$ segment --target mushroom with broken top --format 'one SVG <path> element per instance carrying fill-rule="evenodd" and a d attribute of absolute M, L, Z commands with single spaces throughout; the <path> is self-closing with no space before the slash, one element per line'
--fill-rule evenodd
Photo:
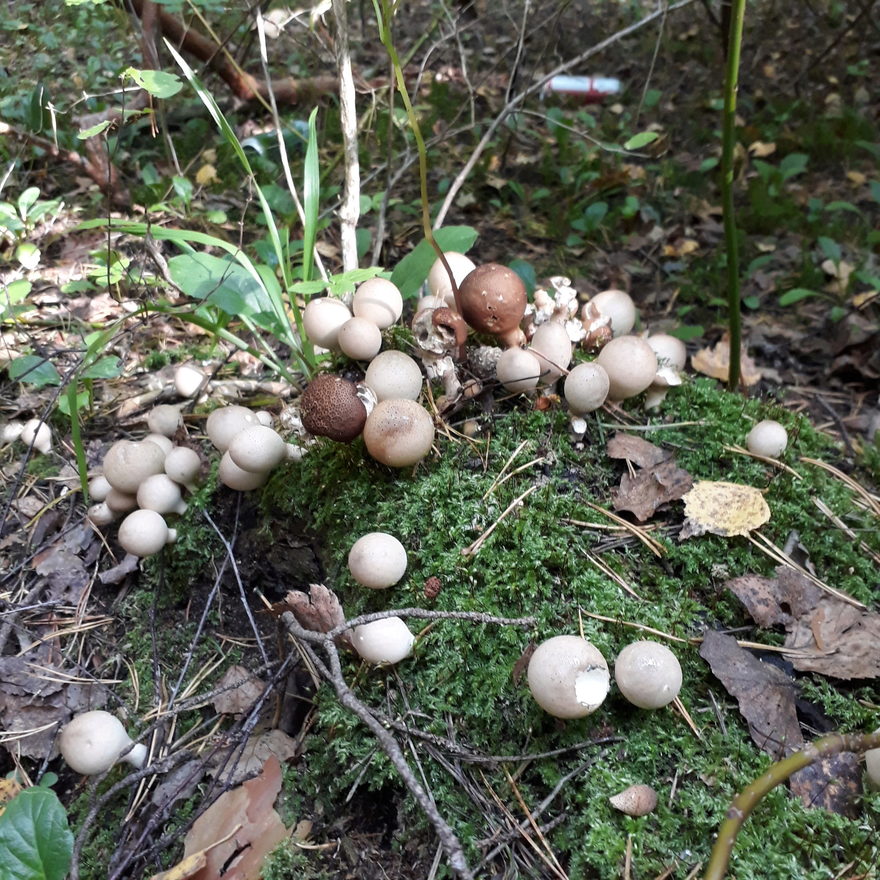
<path fill-rule="evenodd" d="M 600 651 L 592 644 L 579 636 L 571 635 L 559 635 L 548 639 L 538 646 L 530 659 L 527 674 L 528 686 L 536 702 L 546 711 L 555 717 L 567 719 L 583 717 L 593 712 L 602 704 L 609 690 L 610 680 L 608 665 Z"/>

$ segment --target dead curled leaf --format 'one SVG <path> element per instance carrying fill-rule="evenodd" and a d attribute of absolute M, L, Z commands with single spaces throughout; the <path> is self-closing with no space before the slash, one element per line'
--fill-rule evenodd
<path fill-rule="evenodd" d="M 320 584 L 311 584 L 308 594 L 298 590 L 290 591 L 285 596 L 286 609 L 291 611 L 299 624 L 306 629 L 317 632 L 327 632 L 344 623 L 345 619 L 341 604 L 333 592 L 325 586 Z"/>
<path fill-rule="evenodd" d="M 790 789 L 802 802 L 807 808 L 823 808 L 839 814 L 854 817 L 858 816 L 860 811 L 859 798 L 862 792 L 862 767 L 858 756 L 851 751 L 825 756 L 792 775 L 789 781 Z"/>
<path fill-rule="evenodd" d="M 679 535 L 679 541 L 708 532 L 725 537 L 745 536 L 768 521 L 771 515 L 770 510 L 760 490 L 744 485 L 725 482 L 699 481 L 684 495 L 686 520 Z"/>
<path fill-rule="evenodd" d="M 691 366 L 697 372 L 724 382 L 728 382 L 730 366 L 730 347 L 729 338 L 726 333 L 713 348 L 703 348 L 693 355 L 691 359 Z M 741 353 L 740 383 L 747 387 L 754 385 L 761 379 L 761 374 L 754 362 L 747 354 L 743 346 Z"/>
<path fill-rule="evenodd" d="M 250 710 L 263 693 L 266 685 L 242 665 L 232 665 L 225 673 L 218 684 L 218 688 L 222 689 L 213 700 L 214 709 L 219 713 L 241 717 Z"/>

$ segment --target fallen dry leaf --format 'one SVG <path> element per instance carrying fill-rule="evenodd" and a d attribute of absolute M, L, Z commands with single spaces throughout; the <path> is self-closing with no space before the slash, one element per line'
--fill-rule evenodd
<path fill-rule="evenodd" d="M 613 508 L 617 511 L 630 511 L 641 523 L 650 518 L 661 505 L 681 498 L 693 487 L 693 480 L 690 474 L 677 466 L 672 458 L 653 466 L 639 469 L 633 477 L 628 473 L 623 474 L 619 488 L 612 490 Z"/>
<path fill-rule="evenodd" d="M 777 577 L 771 578 L 751 574 L 729 580 L 725 586 L 739 598 L 754 621 L 761 627 L 768 628 L 775 625 L 790 626 L 793 620 L 814 607 L 823 594 L 809 579 L 787 566 L 780 566 L 777 570 Z"/>
<path fill-rule="evenodd" d="M 205 867 L 207 862 L 207 855 L 205 851 L 200 851 L 187 856 L 174 866 L 167 870 L 152 876 L 149 880 L 186 880 L 194 875 Z"/>
<path fill-rule="evenodd" d="M 665 450 L 637 436 L 621 433 L 615 433 L 607 443 L 606 452 L 609 457 L 615 459 L 626 459 L 638 466 L 644 468 L 659 464 L 671 458 L 674 454 L 669 450 Z"/>
<path fill-rule="evenodd" d="M 262 768 L 269 758 L 275 758 L 282 763 L 289 761 L 297 755 L 297 745 L 294 739 L 280 729 L 276 728 L 253 736 L 248 739 L 243 748 L 231 747 L 217 753 L 208 771 L 210 775 L 215 776 L 226 786 L 232 785 L 252 776 Z"/>
<path fill-rule="evenodd" d="M 679 541 L 708 532 L 725 537 L 744 536 L 769 521 L 771 515 L 770 510 L 760 490 L 744 485 L 725 482 L 699 481 L 684 495 L 686 520 L 679 535 Z"/>
<path fill-rule="evenodd" d="M 727 383 L 729 377 L 730 357 L 729 337 L 725 334 L 713 348 L 704 348 L 700 350 L 691 357 L 691 365 L 694 370 L 702 374 Z M 747 354 L 743 346 L 741 354 L 740 383 L 747 387 L 756 384 L 761 378 L 761 374 L 754 362 Z"/>
<path fill-rule="evenodd" d="M 790 789 L 802 802 L 807 808 L 822 808 L 845 816 L 856 817 L 859 813 L 859 799 L 862 793 L 862 768 L 858 758 L 854 753 L 844 752 L 823 757 L 794 774 L 789 781 Z"/>
<path fill-rule="evenodd" d="M 21 785 L 13 778 L 0 779 L 0 816 L 4 812 L 7 804 L 23 790 Z"/>
<path fill-rule="evenodd" d="M 290 610 L 303 628 L 318 632 L 328 632 L 346 621 L 341 604 L 335 594 L 325 586 L 320 584 L 311 584 L 308 594 L 297 590 L 288 592 L 284 601 L 285 607 L 280 610 Z M 347 635 L 340 638 L 347 640 Z"/>
<path fill-rule="evenodd" d="M 266 685 L 242 665 L 232 665 L 225 673 L 218 684 L 218 688 L 224 689 L 213 700 L 214 709 L 219 713 L 241 717 L 249 711 L 264 692 Z"/>

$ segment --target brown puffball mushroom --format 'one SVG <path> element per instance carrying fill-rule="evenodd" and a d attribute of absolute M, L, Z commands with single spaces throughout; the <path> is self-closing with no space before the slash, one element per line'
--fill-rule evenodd
<path fill-rule="evenodd" d="M 177 536 L 176 530 L 168 528 L 162 516 L 153 510 L 140 509 L 129 514 L 120 525 L 118 533 L 118 541 L 127 553 L 140 557 L 152 555 L 158 552 L 168 543 L 173 543 Z"/>
<path fill-rule="evenodd" d="M 235 435 L 249 426 L 260 424 L 258 417 L 253 411 L 245 407 L 236 405 L 228 405 L 212 411 L 207 418 L 205 429 L 210 441 L 219 452 L 226 452 Z"/>
<path fill-rule="evenodd" d="M 34 418 L 24 423 L 20 436 L 20 441 L 29 446 L 32 445 L 34 449 L 43 454 L 48 454 L 52 448 L 52 436 L 50 428 L 44 421 Z"/>
<path fill-rule="evenodd" d="M 421 461 L 430 450 L 434 439 L 434 424 L 431 415 L 416 401 L 405 399 L 380 401 L 367 418 L 363 433 L 364 441 L 368 452 L 376 461 L 391 467 L 407 467 Z"/>
<path fill-rule="evenodd" d="M 378 665 L 389 665 L 397 663 L 411 654 L 415 638 L 403 620 L 395 615 L 355 627 L 352 636 L 352 644 L 363 660 Z"/>
<path fill-rule="evenodd" d="M 236 491 L 252 491 L 264 485 L 268 481 L 269 472 L 253 472 L 244 470 L 236 465 L 230 456 L 227 450 L 221 458 L 218 473 L 218 479 L 225 486 Z"/>
<path fill-rule="evenodd" d="M 422 373 L 417 362 L 411 357 L 403 352 L 391 349 L 380 353 L 371 362 L 366 371 L 364 383 L 373 393 L 379 401 L 391 399 L 418 399 L 423 385 Z"/>
<path fill-rule="evenodd" d="M 358 394 L 358 389 L 355 383 L 334 374 L 320 374 L 310 381 L 300 397 L 300 410 L 303 427 L 314 436 L 323 436 L 339 442 L 349 443 L 362 432 L 367 418 L 367 411 Z"/>
<path fill-rule="evenodd" d="M 455 297 L 449 275 L 439 256 L 432 265 L 427 278 L 428 288 L 431 295 L 443 301 L 439 305 L 445 305 L 451 308 L 456 308 Z M 455 280 L 456 285 L 460 286 L 465 277 L 476 268 L 475 263 L 467 256 L 458 252 L 451 251 L 443 253 Z"/>
<path fill-rule="evenodd" d="M 350 310 L 341 300 L 333 296 L 326 296 L 309 300 L 302 312 L 302 318 L 303 328 L 308 338 L 313 344 L 322 348 L 331 349 L 336 349 L 339 328 L 352 317 Z"/>
<path fill-rule="evenodd" d="M 652 383 L 657 371 L 657 358 L 652 348 L 643 338 L 634 336 L 620 336 L 609 341 L 600 351 L 596 362 L 604 368 L 609 378 L 609 399 L 618 401 L 636 396 L 647 389 Z"/>
<path fill-rule="evenodd" d="M 532 391 L 537 387 L 542 369 L 542 364 L 537 355 L 517 346 L 506 349 L 502 352 L 495 365 L 496 376 L 507 391 L 514 393 L 522 393 Z"/>
<path fill-rule="evenodd" d="M 530 658 L 527 675 L 529 689 L 537 703 L 551 715 L 561 718 L 579 718 L 594 712 L 604 700 L 609 690 L 610 680 L 608 665 L 600 651 L 588 641 L 576 635 L 559 635 L 548 639 L 540 644 Z"/>
<path fill-rule="evenodd" d="M 476 331 L 495 335 L 505 347 L 520 345 L 524 340 L 524 335 L 519 327 L 527 304 L 527 294 L 523 282 L 513 270 L 496 263 L 489 263 L 475 268 L 461 282 L 459 291 L 462 317 Z"/>
<path fill-rule="evenodd" d="M 104 710 L 93 710 L 76 715 L 64 728 L 59 737 L 58 746 L 62 756 L 71 769 L 83 775 L 96 775 L 107 771 L 119 760 L 124 760 L 138 769 L 142 768 L 146 760 L 148 751 L 144 744 L 133 744 L 119 718 Z"/>
<path fill-rule="evenodd" d="M 786 429 L 778 422 L 774 420 L 764 420 L 757 423 L 751 430 L 746 439 L 746 445 L 749 451 L 755 454 L 774 459 L 779 457 L 787 448 L 788 438 Z"/>
<path fill-rule="evenodd" d="M 613 336 L 617 337 L 629 333 L 635 325 L 636 313 L 634 302 L 626 292 L 615 289 L 611 289 L 601 292 L 592 297 L 590 301 L 598 310 L 602 314 L 610 317 Z"/>
<path fill-rule="evenodd" d="M 139 441 L 119 440 L 114 443 L 106 453 L 103 464 L 104 475 L 113 488 L 120 492 L 132 495 L 136 494 L 138 487 L 143 480 L 152 475 L 164 472 L 165 452 L 152 442 L 144 440 Z"/>
<path fill-rule="evenodd" d="M 190 492 L 194 492 L 198 489 L 196 482 L 201 472 L 201 459 L 196 451 L 188 447 L 178 446 L 166 455 L 164 465 L 165 473 L 175 482 L 186 487 Z"/>
<path fill-rule="evenodd" d="M 174 372 L 173 382 L 176 390 L 179 396 L 187 399 L 195 397 L 202 389 L 206 381 L 206 377 L 203 371 L 194 365 L 189 364 L 185 364 L 176 368 Z"/>
<path fill-rule="evenodd" d="M 182 424 L 181 409 L 174 405 L 162 404 L 154 407 L 147 415 L 147 426 L 150 432 L 163 435 L 171 438 Z"/>
<path fill-rule="evenodd" d="M 408 561 L 406 551 L 401 542 L 395 536 L 382 532 L 371 532 L 359 538 L 350 549 L 347 560 L 349 571 L 357 583 L 372 589 L 386 589 L 398 583 L 405 573 Z"/>
<path fill-rule="evenodd" d="M 339 328 L 337 339 L 337 346 L 341 352 L 351 359 L 359 361 L 371 361 L 378 353 L 382 344 L 382 338 L 380 328 L 367 318 L 354 316 Z"/>
<path fill-rule="evenodd" d="M 366 320 L 381 331 L 390 327 L 401 317 L 403 309 L 403 299 L 399 288 L 388 279 L 376 277 L 368 280 L 359 285 L 352 298 L 352 311 L 355 317 Z M 342 339 L 338 343 L 342 348 Z M 355 358 L 364 360 L 369 358 Z"/>
<path fill-rule="evenodd" d="M 163 515 L 171 513 L 182 514 L 186 512 L 187 504 L 182 500 L 180 484 L 173 481 L 166 473 L 152 475 L 142 482 L 137 491 L 137 502 L 140 508 L 151 510 Z"/>
<path fill-rule="evenodd" d="M 549 386 L 556 382 L 566 371 L 571 361 L 572 355 L 572 342 L 564 325 L 560 322 L 551 320 L 539 325 L 532 336 L 529 349 L 539 360 L 541 364 L 540 384 Z"/>
<path fill-rule="evenodd" d="M 656 709 L 665 706 L 677 697 L 682 685 L 682 670 L 674 653 L 664 644 L 648 640 L 639 640 L 628 645 L 619 653 L 614 665 L 614 674 L 617 685 L 623 696 L 632 704 L 642 709 Z"/>
<path fill-rule="evenodd" d="M 570 371 L 564 382 L 563 391 L 565 399 L 572 413 L 576 415 L 582 415 L 595 410 L 603 405 L 608 395 L 610 384 L 608 374 L 600 364 L 593 362 L 585 362 L 577 365 Z"/>

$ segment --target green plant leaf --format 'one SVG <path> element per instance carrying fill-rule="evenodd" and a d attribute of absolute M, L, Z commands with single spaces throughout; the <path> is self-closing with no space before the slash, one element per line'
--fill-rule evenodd
<path fill-rule="evenodd" d="M 405 298 L 415 296 L 428 275 L 431 267 L 437 258 L 436 253 L 427 240 L 423 240 L 397 264 L 391 276 L 391 281 L 398 287 Z M 456 251 L 465 253 L 472 247 L 478 236 L 477 231 L 469 226 L 451 226 L 434 231 L 434 238 L 443 251 Z"/>
<path fill-rule="evenodd" d="M 76 137 L 81 140 L 85 140 L 96 135 L 100 134 L 109 129 L 111 124 L 109 120 L 104 120 L 88 128 L 78 131 Z"/>
<path fill-rule="evenodd" d="M 523 282 L 529 294 L 535 290 L 537 283 L 536 273 L 534 268 L 529 262 L 520 259 L 516 259 L 508 262 L 508 268 L 512 269 L 520 278 Z"/>
<path fill-rule="evenodd" d="M 807 154 L 801 153 L 791 153 L 783 158 L 779 164 L 779 170 L 783 176 L 783 180 L 787 180 L 804 172 L 806 168 L 809 158 Z"/>
<path fill-rule="evenodd" d="M 657 140 L 659 136 L 657 132 L 651 131 L 645 131 L 637 134 L 628 139 L 623 145 L 625 150 L 638 150 Z"/>
<path fill-rule="evenodd" d="M 41 252 L 37 246 L 30 242 L 26 242 L 19 245 L 16 249 L 15 254 L 15 258 L 24 269 L 29 270 L 35 269 L 40 264 Z"/>
<path fill-rule="evenodd" d="M 788 291 L 779 298 L 779 304 L 783 306 L 787 306 L 808 298 L 821 295 L 818 291 L 802 288 L 795 288 Z"/>
<path fill-rule="evenodd" d="M 41 787 L 25 789 L 10 801 L 0 819 L 0 851 L 3 855 L 0 876 L 5 880 L 63 880 L 70 866 L 73 846 L 73 835 L 68 826 L 67 815 L 56 795 L 51 790 Z"/>
<path fill-rule="evenodd" d="M 308 123 L 309 129 L 309 135 L 304 164 L 303 200 L 304 222 L 303 251 L 303 280 L 307 281 L 311 279 L 312 267 L 317 230 L 320 192 L 320 180 L 316 123 L 317 107 L 311 111 Z"/>
<path fill-rule="evenodd" d="M 818 236 L 817 243 L 824 256 L 836 264 L 841 262 L 842 258 L 842 251 L 838 242 L 826 236 Z"/>
<path fill-rule="evenodd" d="M 112 356 L 105 356 L 95 362 L 81 371 L 79 375 L 81 379 L 106 379 L 115 378 L 121 375 L 122 370 L 121 361 L 118 357 Z"/>
<path fill-rule="evenodd" d="M 13 360 L 8 364 L 7 369 L 10 379 L 26 382 L 37 387 L 61 385 L 61 378 L 56 368 L 48 359 L 35 355 L 24 355 Z"/>
<path fill-rule="evenodd" d="M 860 214 L 861 212 L 858 207 L 847 201 L 837 200 L 830 202 L 824 206 L 824 210 L 828 212 L 834 212 L 847 211 L 853 213 Z"/>
<path fill-rule="evenodd" d="M 240 265 L 229 260 L 203 253 L 176 255 L 168 260 L 168 268 L 172 279 L 186 295 L 218 307 L 229 315 L 253 315 L 272 311 L 271 299 L 264 287 Z"/>
<path fill-rule="evenodd" d="M 37 202 L 40 192 L 39 188 L 35 187 L 30 187 L 21 193 L 17 201 L 20 218 L 24 220 L 28 217 L 31 207 Z"/>
<path fill-rule="evenodd" d="M 123 72 L 123 77 L 129 77 L 139 86 L 155 97 L 163 99 L 172 97 L 182 89 L 183 84 L 177 74 L 154 70 L 142 70 L 130 67 Z"/>

